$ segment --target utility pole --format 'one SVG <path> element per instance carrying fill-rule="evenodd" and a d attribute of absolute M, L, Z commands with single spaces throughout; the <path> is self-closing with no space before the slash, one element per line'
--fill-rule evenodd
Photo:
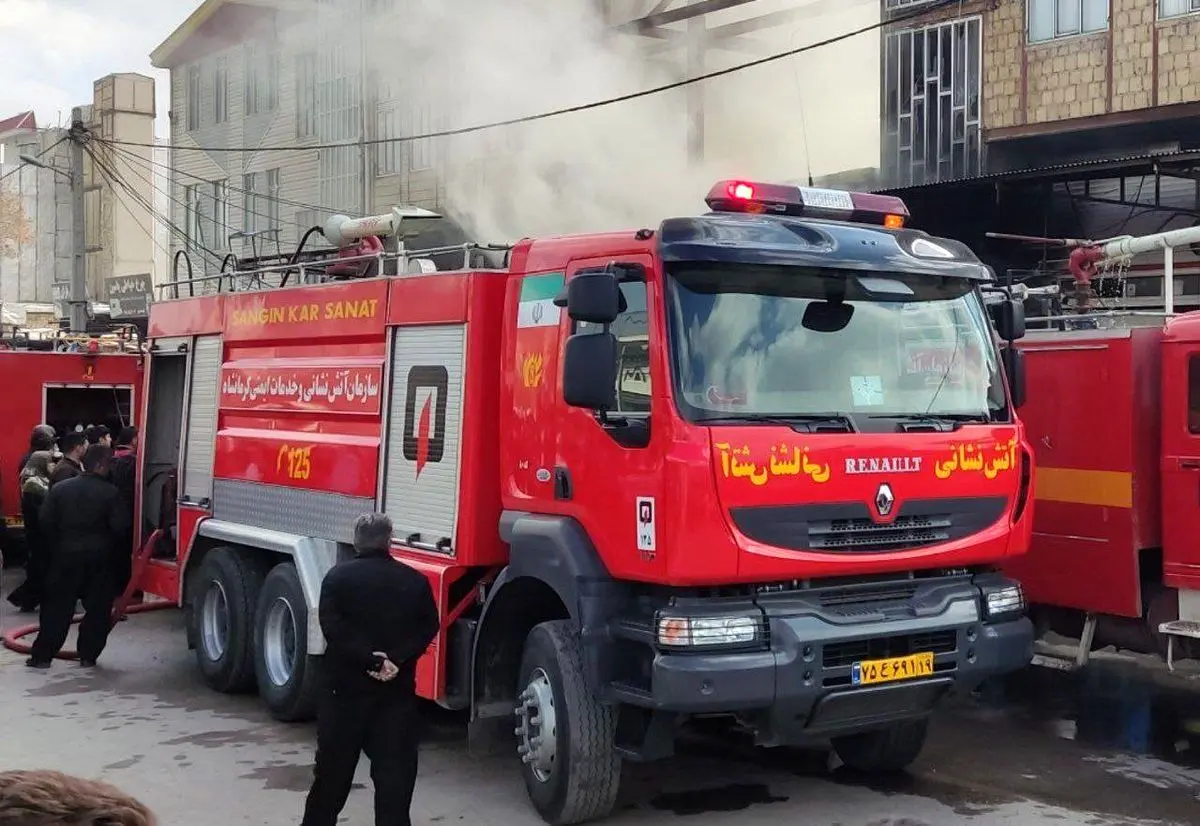
<path fill-rule="evenodd" d="M 86 333 L 88 318 L 87 282 L 87 250 L 85 228 L 85 202 L 84 157 L 83 143 L 86 133 L 81 107 L 73 107 L 72 112 L 72 121 L 69 133 L 70 145 L 70 181 L 72 200 L 72 229 L 73 263 L 69 292 L 70 328 L 71 333 Z"/>

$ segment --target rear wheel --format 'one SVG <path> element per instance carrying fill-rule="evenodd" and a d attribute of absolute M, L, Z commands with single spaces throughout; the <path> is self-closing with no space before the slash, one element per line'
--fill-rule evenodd
<path fill-rule="evenodd" d="M 560 620 L 535 625 L 526 640 L 517 689 L 516 722 L 517 747 L 523 763 L 522 772 L 531 802 L 544 820 L 552 826 L 581 823 L 607 816 L 615 808 L 622 764 L 615 751 L 616 708 L 599 703 L 586 684 L 579 634 L 570 621 Z"/>
<path fill-rule="evenodd" d="M 278 720 L 289 722 L 312 719 L 315 712 L 317 698 L 320 662 L 318 657 L 307 655 L 308 609 L 298 573 L 291 562 L 276 565 L 266 577 L 258 601 L 255 625 L 254 663 L 259 693 L 273 716 Z"/>
<path fill-rule="evenodd" d="M 888 774 L 902 772 L 920 755 L 925 743 L 928 727 L 928 719 L 898 723 L 885 729 L 841 737 L 833 739 L 833 746 L 839 758 L 850 768 L 856 771 L 873 774 Z"/>
<path fill-rule="evenodd" d="M 192 604 L 190 635 L 194 639 L 197 662 L 206 683 L 215 690 L 226 693 L 236 693 L 253 690 L 255 683 L 252 654 L 255 609 L 265 576 L 266 565 L 258 556 L 226 547 L 220 547 L 209 551 L 201 562 L 190 587 Z"/>

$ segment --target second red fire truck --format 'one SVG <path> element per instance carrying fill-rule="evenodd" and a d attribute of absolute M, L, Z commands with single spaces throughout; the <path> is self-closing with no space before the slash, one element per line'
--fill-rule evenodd
<path fill-rule="evenodd" d="M 1022 305 L 1002 297 L 991 324 L 983 298 L 992 274 L 965 246 L 904 228 L 907 210 L 897 198 L 730 181 L 715 186 L 705 216 L 668 219 L 656 228 L 521 242 L 512 247 L 407 251 L 399 244 L 405 212 L 363 220 L 331 219 L 323 233 L 344 254 L 221 277 L 233 290 L 157 303 L 152 307 L 140 508 L 143 541 L 155 548 L 143 588 L 186 606 L 189 641 L 208 685 L 223 692 L 256 689 L 278 719 L 311 715 L 323 639 L 315 611 L 322 575 L 350 552 L 351 524 L 361 513 L 382 509 L 396 524 L 394 555 L 427 575 L 441 609 L 442 629 L 417 668 L 418 692 L 450 709 L 471 709 L 473 739 L 512 743 L 533 805 L 549 824 L 605 817 L 615 805 L 621 762 L 670 756 L 679 725 L 692 716 L 726 716 L 768 745 L 830 742 L 847 764 L 865 770 L 900 770 L 920 753 L 930 712 L 941 697 L 1029 663 L 1033 636 L 1019 585 L 995 570 L 1029 545 L 1033 460 L 1015 411 L 1021 396 Z"/>

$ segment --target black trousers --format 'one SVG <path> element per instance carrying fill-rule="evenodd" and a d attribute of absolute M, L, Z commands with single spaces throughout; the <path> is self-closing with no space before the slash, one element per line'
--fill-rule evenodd
<path fill-rule="evenodd" d="M 322 701 L 318 713 L 317 748 L 313 784 L 309 793 L 301 826 L 334 826 L 349 796 L 360 754 L 365 753 L 371 764 L 376 826 L 411 826 L 410 809 L 417 774 L 419 735 L 417 703 L 412 692 L 366 692 L 329 689 Z"/>
<path fill-rule="evenodd" d="M 22 584 L 12 591 L 8 597 L 10 602 L 22 610 L 34 610 L 41 604 L 47 573 L 49 554 L 40 531 L 39 520 L 36 508 L 23 506 L 23 515 L 25 527 L 25 542 L 27 557 L 25 565 L 26 577 Z"/>
<path fill-rule="evenodd" d="M 116 595 L 111 562 L 107 556 L 99 553 L 87 556 L 57 557 L 51 560 L 40 609 L 38 635 L 31 647 L 31 658 L 36 662 L 48 662 L 58 654 L 67 639 L 77 600 L 82 600 L 85 613 L 79 628 L 78 654 L 81 660 L 97 660 L 105 648 L 111 628 L 111 614 Z"/>

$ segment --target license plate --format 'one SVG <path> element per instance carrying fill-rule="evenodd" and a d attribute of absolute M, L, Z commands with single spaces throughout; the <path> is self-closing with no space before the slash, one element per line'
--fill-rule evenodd
<path fill-rule="evenodd" d="M 910 656 L 864 661 L 853 664 L 851 676 L 853 685 L 867 685 L 932 676 L 934 672 L 934 653 L 917 653 Z"/>

